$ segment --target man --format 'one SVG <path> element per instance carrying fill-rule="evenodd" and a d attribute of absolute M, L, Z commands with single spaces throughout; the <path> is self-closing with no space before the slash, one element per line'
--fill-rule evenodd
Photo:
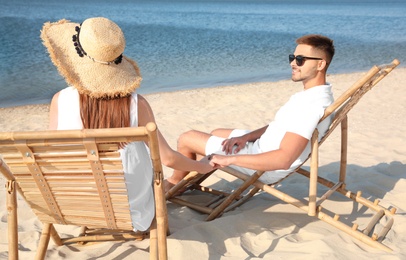
<path fill-rule="evenodd" d="M 246 174 L 251 175 L 257 170 L 266 171 L 259 179 L 266 183 L 273 183 L 283 178 L 303 162 L 310 153 L 310 139 L 317 126 L 321 138 L 328 129 L 332 118 L 328 118 L 318 124 L 326 109 L 333 101 L 333 96 L 330 83 L 326 83 L 326 74 L 335 52 L 333 40 L 321 35 L 306 35 L 296 40 L 297 45 L 294 54 L 289 55 L 289 60 L 292 71 L 292 81 L 303 83 L 303 90 L 293 95 L 285 105 L 281 107 L 270 124 L 254 131 L 227 129 L 216 129 L 209 134 L 194 130 L 182 134 L 178 141 L 178 151 L 187 157 L 195 159 L 197 154 L 204 155 L 212 154 L 211 163 L 214 167 L 219 168 L 226 166 L 230 166 L 239 170 Z M 182 179 L 188 172 L 175 170 L 172 176 L 165 181 L 167 190 Z"/>

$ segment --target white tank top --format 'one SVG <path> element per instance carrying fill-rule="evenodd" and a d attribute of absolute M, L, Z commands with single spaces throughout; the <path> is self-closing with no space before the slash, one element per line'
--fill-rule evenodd
<path fill-rule="evenodd" d="M 155 207 L 152 186 L 153 176 L 152 167 L 149 155 L 149 151 L 144 142 L 134 142 L 129 144 L 123 149 L 119 150 L 121 156 L 128 195 L 129 203 L 134 230 L 145 231 L 150 227 L 154 215 Z M 66 130 L 83 129 L 83 125 L 80 116 L 79 93 L 74 87 L 68 87 L 60 91 L 58 99 L 58 130 Z M 138 95 L 133 92 L 130 108 L 130 115 L 131 127 L 138 127 Z"/>

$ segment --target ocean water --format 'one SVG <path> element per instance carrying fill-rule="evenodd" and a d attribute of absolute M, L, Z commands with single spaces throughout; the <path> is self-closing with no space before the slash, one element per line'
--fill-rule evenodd
<path fill-rule="evenodd" d="M 132 0 L 103 1 L 81 0 L 66 1 L 54 0 L 0 0 L 0 107 L 50 102 L 52 95 L 67 85 L 52 64 L 40 39 L 40 31 L 44 22 L 49 21 L 53 22 L 63 18 L 77 22 L 81 22 L 88 17 L 104 16 L 116 22 L 125 33 L 127 44 L 124 54 L 139 62 L 143 79 L 139 93 L 152 93 L 262 81 L 274 81 L 290 78 L 290 68 L 288 62 L 288 54 L 293 52 L 295 47 L 295 39 L 305 34 L 318 33 L 331 37 L 335 42 L 336 54 L 333 62 L 329 69 L 329 73 L 342 73 L 367 70 L 373 65 L 389 62 L 396 57 L 403 63 L 406 57 L 406 1 L 402 0 L 379 1 L 375 0 L 309 0 L 305 1 L 297 0 L 276 1 L 272 0 L 221 0 L 213 1 L 191 0 L 146 0 L 142 1 Z"/>

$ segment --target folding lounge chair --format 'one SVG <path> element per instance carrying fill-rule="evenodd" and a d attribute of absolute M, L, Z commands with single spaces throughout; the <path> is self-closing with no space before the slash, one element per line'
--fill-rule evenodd
<path fill-rule="evenodd" d="M 17 132 L 0 133 L 0 169 L 6 180 L 6 193 L 7 199 L 9 259 L 18 259 L 18 231 L 16 190 L 24 198 L 43 225 L 43 229 L 35 259 L 44 259 L 50 238 L 59 246 L 70 243 L 83 243 L 91 241 L 128 240 L 134 239 L 142 240 L 149 232 L 134 232 L 131 219 L 125 181 L 118 146 L 120 142 L 144 141 L 149 144 L 151 161 L 153 166 L 153 185 L 156 211 L 154 220 L 149 230 L 150 238 L 150 259 L 167 259 L 167 243 L 166 239 L 168 228 L 167 211 L 162 182 L 163 177 L 156 132 L 156 127 L 155 123 L 149 123 L 146 127 L 107 129 L 95 129 L 55 131 Z M 82 227 L 82 232 L 78 237 L 60 238 L 54 224 L 63 225 L 73 225 Z"/>
<path fill-rule="evenodd" d="M 347 114 L 360 99 L 360 98 L 398 65 L 399 61 L 395 59 L 392 63 L 374 67 L 344 93 L 330 106 L 326 110 L 321 121 L 333 113 L 333 121 L 328 131 L 318 143 L 318 130 L 315 130 L 311 139 L 310 172 L 300 166 L 294 172 L 301 174 L 309 178 L 309 193 L 308 198 L 295 198 L 277 189 L 275 184 L 279 184 L 282 180 L 270 185 L 265 184 L 258 180 L 263 172 L 258 171 L 250 177 L 229 167 L 221 169 L 225 172 L 243 180 L 243 184 L 230 193 L 203 186 L 202 182 L 208 178 L 213 172 L 206 174 L 190 173 L 179 183 L 166 193 L 166 198 L 172 202 L 183 205 L 208 215 L 207 222 L 214 219 L 242 204 L 259 191 L 262 190 L 307 212 L 309 216 L 314 216 L 340 229 L 354 237 L 370 245 L 388 251 L 392 250 L 381 243 L 393 224 L 393 216 L 396 212 L 396 208 L 387 209 L 379 205 L 379 201 L 372 202 L 362 197 L 361 192 L 355 193 L 347 190 L 345 180 L 346 176 L 347 158 Z M 339 220 L 339 216 L 323 210 L 321 204 L 329 198 L 335 191 L 356 202 L 367 207 L 375 213 L 370 222 L 364 230 L 359 230 L 357 223 L 351 227 Z M 341 152 L 340 171 L 338 181 L 334 182 L 318 176 L 318 156 L 319 147 L 338 126 L 341 125 Z M 195 190 L 208 193 L 212 199 L 205 204 L 199 204 L 183 198 L 179 193 L 180 190 Z M 384 216 L 389 219 L 386 224 L 378 234 L 374 233 L 373 229 Z M 325 194 L 317 197 L 317 187 L 318 183 L 328 188 Z M 188 192 L 184 192 L 185 197 Z"/>

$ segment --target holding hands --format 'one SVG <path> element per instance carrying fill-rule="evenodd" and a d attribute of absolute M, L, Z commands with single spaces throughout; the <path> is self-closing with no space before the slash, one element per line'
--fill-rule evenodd
<path fill-rule="evenodd" d="M 248 141 L 248 138 L 244 135 L 242 136 L 234 137 L 227 139 L 225 139 L 222 143 L 222 148 L 223 152 L 227 155 L 213 154 L 209 155 L 208 158 L 210 161 L 211 166 L 215 169 L 221 168 L 229 165 L 234 164 L 236 157 L 231 155 L 236 154 L 244 147 Z"/>
<path fill-rule="evenodd" d="M 233 156 L 229 156 L 216 154 L 211 154 L 213 155 L 209 155 L 208 158 L 210 161 L 210 165 L 214 168 L 212 169 L 217 169 L 225 167 L 230 165 L 233 164 L 234 158 Z"/>
<path fill-rule="evenodd" d="M 213 165 L 210 160 L 212 155 L 208 155 L 199 160 L 200 165 L 199 169 L 196 169 L 197 172 L 202 173 L 208 173 L 216 169 Z"/>

